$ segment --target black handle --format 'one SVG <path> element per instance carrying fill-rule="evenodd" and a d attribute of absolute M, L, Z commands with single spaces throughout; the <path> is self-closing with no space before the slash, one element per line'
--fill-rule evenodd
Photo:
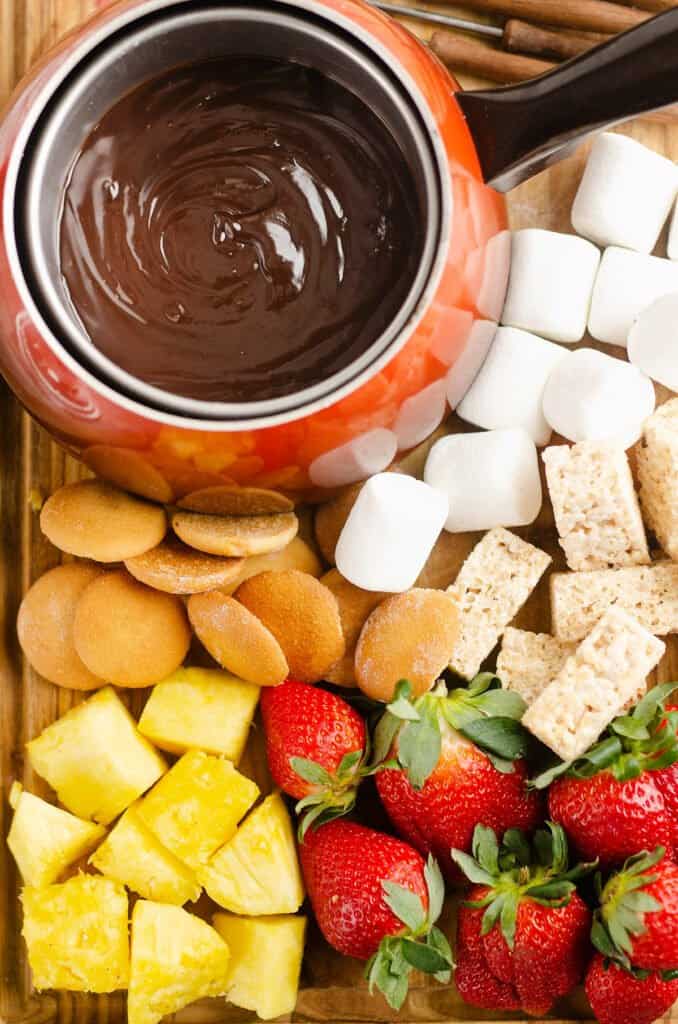
<path fill-rule="evenodd" d="M 500 191 L 506 191 L 558 159 L 589 133 L 678 101 L 678 7 L 655 16 L 536 79 L 499 89 L 459 92 L 457 96 L 474 138 L 486 182 Z"/>

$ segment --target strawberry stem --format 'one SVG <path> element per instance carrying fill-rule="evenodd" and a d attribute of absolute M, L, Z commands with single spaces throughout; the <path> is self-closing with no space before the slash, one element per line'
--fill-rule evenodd
<path fill-rule="evenodd" d="M 424 871 L 428 896 L 428 911 L 419 895 L 403 886 L 388 880 L 382 882 L 384 902 L 405 927 L 399 934 L 386 936 L 381 942 L 377 951 L 367 963 L 365 973 L 371 994 L 375 988 L 381 991 L 392 1008 L 399 1010 L 407 995 L 410 973 L 414 969 L 430 974 L 441 983 L 449 982 L 454 964 L 450 946 L 443 932 L 435 926 L 442 910 L 444 895 L 444 884 L 440 870 L 435 860 L 429 855 Z"/>
<path fill-rule="evenodd" d="M 665 848 L 659 845 L 653 852 L 643 851 L 628 859 L 620 870 L 611 876 L 600 894 L 600 906 L 594 914 L 591 932 L 592 944 L 604 955 L 629 971 L 632 966 L 630 958 L 633 951 L 633 937 L 645 933 L 645 913 L 659 911 L 662 907 L 655 898 L 642 890 L 656 880 L 657 876 L 651 871 L 665 855 Z M 599 889 L 601 884 L 598 877 L 597 882 Z"/>
<path fill-rule="evenodd" d="M 678 711 L 665 711 L 665 703 L 678 684 L 674 682 L 653 687 L 630 712 L 613 720 L 599 742 L 594 745 L 581 757 L 573 761 L 558 763 L 532 780 L 529 786 L 539 789 L 548 788 L 558 777 L 590 778 L 602 771 L 609 770 L 618 781 L 622 782 L 639 777 L 643 772 L 662 769 L 678 761 Z"/>
<path fill-rule="evenodd" d="M 399 766 L 405 771 L 414 789 L 421 789 L 436 766 L 440 757 L 443 727 L 450 726 L 474 743 L 492 762 L 495 768 L 503 773 L 513 772 L 515 759 L 525 756 L 530 738 L 520 722 L 526 706 L 522 698 L 513 692 L 502 689 L 500 680 L 490 673 L 481 673 L 466 687 L 460 687 L 449 692 L 441 680 L 431 692 L 413 700 L 411 686 L 407 680 L 400 680 L 396 687 L 394 697 L 379 721 L 374 734 L 374 751 L 371 772 Z M 395 763 L 391 753 L 397 740 L 397 752 Z"/>
<path fill-rule="evenodd" d="M 552 822 L 546 822 L 548 828 L 535 833 L 531 844 L 520 830 L 511 829 L 506 832 L 500 845 L 494 830 L 482 825 L 475 826 L 472 844 L 473 857 L 458 849 L 451 850 L 452 858 L 472 883 L 488 887 L 487 895 L 478 901 L 465 901 L 464 905 L 484 910 L 481 929 L 483 935 L 488 934 L 498 923 L 509 949 L 514 947 L 518 907 L 525 898 L 546 907 L 560 907 L 566 905 L 576 890 L 576 881 L 592 870 L 596 864 L 580 864 L 568 869 L 568 848 L 564 829 Z"/>

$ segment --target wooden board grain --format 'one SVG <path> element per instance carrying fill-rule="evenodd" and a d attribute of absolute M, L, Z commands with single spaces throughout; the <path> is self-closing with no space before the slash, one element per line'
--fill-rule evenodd
<path fill-rule="evenodd" d="M 0 781 L 0 837 L 4 838 L 8 825 L 7 796 L 12 779 L 19 778 L 36 793 L 47 793 L 45 785 L 27 768 L 23 752 L 25 742 L 81 698 L 45 683 L 22 662 L 15 635 L 15 616 L 22 595 L 33 580 L 59 561 L 59 556 L 41 536 L 33 504 L 35 497 L 49 494 L 62 483 L 78 479 L 85 472 L 24 414 L 5 386 L 0 384 Z M 492 1020 L 492 1016 L 462 1005 L 452 986 L 431 988 L 423 979 L 415 984 L 404 1011 L 397 1016 L 378 998 L 370 1000 L 360 979 L 361 966 L 329 951 L 312 929 L 296 1021 L 356 1022 L 449 1022 L 461 1020 Z M 125 1019 L 123 996 L 110 997 L 31 993 L 29 974 L 21 941 L 17 874 L 4 842 L 0 842 L 0 1024 L 121 1024 Z M 0 0 L 0 104 L 15 82 L 53 41 L 93 11 L 97 0 Z M 509 198 L 512 227 L 537 226 L 569 231 L 569 210 L 586 149 L 581 149 L 572 157 L 514 191 Z M 220 1001 L 210 1001 L 185 1010 L 175 1018 L 185 1024 L 242 1024 L 255 1018 Z M 678 160 L 678 127 L 643 122 L 624 129 L 653 148 Z M 541 586 L 519 618 L 525 628 L 549 629 L 547 588 Z M 465 537 L 441 544 L 435 575 L 441 584 L 463 556 Z M 558 550 L 547 509 L 534 528 L 525 532 L 538 544 L 557 554 Z M 562 1024 L 587 1017 L 586 1003 L 580 994 L 558 1007 Z M 662 680 L 678 677 L 678 640 L 674 639 L 657 675 Z M 145 695 L 135 694 L 133 704 L 137 711 Z M 250 750 L 248 764 L 257 764 L 257 754 Z"/>

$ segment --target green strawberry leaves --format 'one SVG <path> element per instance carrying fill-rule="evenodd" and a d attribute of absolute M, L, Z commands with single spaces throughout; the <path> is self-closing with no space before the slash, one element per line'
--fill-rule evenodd
<path fill-rule="evenodd" d="M 508 829 L 500 845 L 494 831 L 482 825 L 475 826 L 472 844 L 472 856 L 458 849 L 451 850 L 451 857 L 472 883 L 486 887 L 488 891 L 480 900 L 464 902 L 466 906 L 484 910 L 480 932 L 485 936 L 498 924 L 509 948 L 514 949 L 518 907 L 526 899 L 546 907 L 558 908 L 567 904 L 576 889 L 576 882 L 594 868 L 596 864 L 580 864 L 568 869 L 568 850 L 566 836 L 562 827 L 552 822 L 547 822 L 547 828 L 535 832 L 531 844 L 520 830 Z"/>
<path fill-rule="evenodd" d="M 532 788 L 545 789 L 561 776 L 583 779 L 590 778 L 602 771 L 609 770 L 618 781 L 622 782 L 639 777 L 643 771 L 660 770 L 678 761 L 678 712 L 665 712 L 665 702 L 678 686 L 676 681 L 655 687 L 649 691 L 630 712 L 613 720 L 599 742 L 594 745 L 581 757 L 569 762 L 560 762 L 530 781 Z"/>
<path fill-rule="evenodd" d="M 414 933 L 418 932 L 426 923 L 427 915 L 422 901 L 418 895 L 405 887 L 391 881 L 383 881 L 382 886 L 384 893 L 383 900 L 401 922 Z"/>
<path fill-rule="evenodd" d="M 656 880 L 657 875 L 652 873 L 652 869 L 665 855 L 665 847 L 658 846 L 653 852 L 643 851 L 628 859 L 620 870 L 611 876 L 603 888 L 599 876 L 596 883 L 600 893 L 600 906 L 594 914 L 591 932 L 592 943 L 603 955 L 629 970 L 632 966 L 633 938 L 645 933 L 645 914 L 659 911 L 663 906 L 651 895 L 643 889 Z"/>
<path fill-rule="evenodd" d="M 428 911 L 419 895 L 393 881 L 383 880 L 382 885 L 384 902 L 405 927 L 399 935 L 386 936 L 381 942 L 378 950 L 368 962 L 365 971 L 370 993 L 376 988 L 382 992 L 391 1007 L 397 1010 L 401 1008 L 407 994 L 411 970 L 415 969 L 432 975 L 441 983 L 449 982 L 454 964 L 450 945 L 441 930 L 434 926 L 442 910 L 444 895 L 444 884 L 441 872 L 435 860 L 429 855 L 424 871 L 428 897 Z"/>
<path fill-rule="evenodd" d="M 526 756 L 530 737 L 519 722 L 527 706 L 517 694 L 502 689 L 499 678 L 489 673 L 481 673 L 467 686 L 449 692 L 442 681 L 431 692 L 413 700 L 411 685 L 404 679 L 397 684 L 393 698 L 376 727 L 374 734 L 372 771 L 395 767 L 403 769 L 414 789 L 421 789 L 439 762 L 444 722 L 471 741 L 489 757 L 496 769 L 503 773 L 513 772 L 515 759 Z M 397 738 L 397 759 L 388 760 Z"/>
<path fill-rule="evenodd" d="M 349 813 L 355 805 L 357 787 L 364 772 L 365 752 L 361 749 L 348 752 L 343 756 L 334 775 L 321 765 L 309 759 L 296 756 L 291 757 L 289 762 L 291 767 L 299 777 L 316 789 L 297 802 L 295 809 L 299 819 L 298 834 L 299 842 L 303 842 L 306 833 L 311 826 L 316 827 Z"/>

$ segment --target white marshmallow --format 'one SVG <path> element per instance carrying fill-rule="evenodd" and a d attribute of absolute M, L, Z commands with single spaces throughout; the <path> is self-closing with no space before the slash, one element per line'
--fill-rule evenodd
<path fill-rule="evenodd" d="M 551 372 L 545 387 L 543 409 L 547 420 L 554 430 L 570 441 L 605 440 L 613 441 L 628 449 L 641 435 L 643 421 L 652 413 L 655 403 L 654 389 L 651 381 L 635 367 L 621 360 L 588 348 L 583 348 L 567 354 Z"/>
<path fill-rule="evenodd" d="M 628 352 L 631 363 L 648 376 L 673 391 L 678 393 L 678 293 L 662 296 L 640 313 L 629 333 L 628 344 Z"/>
<path fill-rule="evenodd" d="M 594 287 L 588 326 L 590 334 L 600 342 L 626 347 L 628 334 L 634 321 L 641 311 L 662 295 L 678 291 L 678 264 L 666 259 L 637 253 L 619 247 L 610 247 L 604 252 Z"/>
<path fill-rule="evenodd" d="M 533 332 L 554 341 L 573 343 L 581 340 L 585 332 L 594 282 L 600 259 L 599 250 L 590 242 L 575 236 L 539 229 L 530 228 L 514 232 L 512 239 L 511 264 L 508 291 L 501 320 L 503 324 Z"/>
<path fill-rule="evenodd" d="M 414 585 L 441 531 L 448 512 L 447 497 L 426 484 L 404 474 L 381 473 L 368 480 L 362 488 L 340 535 L 336 548 L 336 564 L 340 573 L 354 585 L 369 591 L 402 592 Z"/>
<path fill-rule="evenodd" d="M 527 433 L 521 429 L 505 429 L 478 433 L 450 435 L 437 441 L 428 456 L 424 474 L 425 481 L 446 495 L 449 502 L 449 512 L 444 528 L 451 532 L 486 530 L 499 526 L 527 525 L 535 520 L 541 508 L 542 492 L 536 447 Z"/>
<path fill-rule="evenodd" d="M 493 344 L 483 366 L 457 410 L 459 417 L 473 424 L 488 429 L 522 427 L 537 445 L 543 446 L 549 443 L 551 429 L 544 416 L 542 406 L 546 381 L 555 364 L 567 354 L 565 349 L 525 331 L 509 327 L 500 327 L 496 333 Z"/>
<path fill-rule="evenodd" d="M 674 260 L 678 260 L 678 201 L 677 199 L 673 209 L 673 213 L 669 230 L 667 242 L 667 254 L 670 259 Z"/>
<path fill-rule="evenodd" d="M 594 142 L 572 208 L 571 218 L 574 229 L 580 234 L 603 246 L 617 245 L 648 255 L 653 250 L 678 189 L 678 170 L 672 161 L 630 138 L 615 133 L 601 133 Z"/>
<path fill-rule="evenodd" d="M 465 347 L 452 366 L 447 375 L 446 382 L 447 401 L 453 412 L 469 389 L 485 361 L 497 331 L 497 325 L 495 321 L 481 320 L 476 320 L 473 324 Z"/>
<path fill-rule="evenodd" d="M 397 440 L 399 451 L 415 447 L 433 433 L 443 420 L 446 408 L 446 388 L 445 379 L 436 381 L 403 402 L 393 427 Z"/>
<path fill-rule="evenodd" d="M 336 487 L 356 482 L 376 473 L 383 471 L 392 462 L 397 450 L 397 437 L 392 431 L 381 428 L 376 428 L 316 458 L 309 467 L 309 475 L 313 484 L 323 487 Z"/>

